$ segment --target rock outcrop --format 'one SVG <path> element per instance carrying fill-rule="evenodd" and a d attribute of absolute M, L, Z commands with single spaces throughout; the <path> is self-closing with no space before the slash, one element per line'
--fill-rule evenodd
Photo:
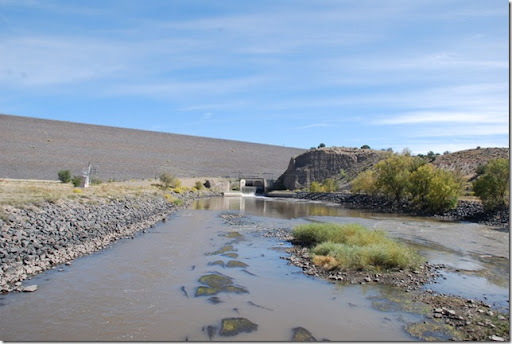
<path fill-rule="evenodd" d="M 337 180 L 342 179 L 349 181 L 361 172 L 371 167 L 376 163 L 386 157 L 387 152 L 375 150 L 339 147 L 323 147 L 325 148 L 313 149 L 297 156 L 291 158 L 288 168 L 278 179 L 275 184 L 276 189 L 285 189 L 294 190 L 304 188 L 308 188 L 313 181 L 321 182 L 328 178 L 333 178 Z"/>

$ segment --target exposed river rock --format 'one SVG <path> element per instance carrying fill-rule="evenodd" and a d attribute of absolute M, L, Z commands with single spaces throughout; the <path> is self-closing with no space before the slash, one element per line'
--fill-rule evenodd
<path fill-rule="evenodd" d="M 7 222 L 0 220 L 0 292 L 21 291 L 34 291 L 22 287 L 20 282 L 36 274 L 60 264 L 69 263 L 76 258 L 102 249 L 121 238 L 133 238 L 136 233 L 145 230 L 156 223 L 163 220 L 170 214 L 183 206 L 178 206 L 162 197 L 146 195 L 139 197 L 129 197 L 118 199 L 102 199 L 86 201 L 72 200 L 61 200 L 55 203 L 45 203 L 38 207 L 34 206 L 23 208 L 6 207 Z M 196 194 L 190 193 L 176 196 L 188 203 L 199 196 Z M 212 193 L 205 193 L 200 197 L 217 196 Z"/>
<path fill-rule="evenodd" d="M 423 216 L 431 216 L 452 221 L 465 221 L 474 222 L 509 230 L 509 214 L 508 209 L 492 211 L 485 211 L 481 203 L 474 201 L 459 200 L 456 208 L 441 214 L 434 215 L 418 211 L 414 209 L 410 202 L 405 201 L 399 204 L 384 197 L 377 196 L 373 197 L 365 194 L 353 194 L 349 192 L 324 193 L 296 192 L 292 197 L 299 199 L 330 202 L 340 204 L 347 208 L 356 209 L 369 209 L 373 212 L 388 213 L 399 213 Z"/>
<path fill-rule="evenodd" d="M 438 270 L 445 267 L 441 264 L 432 264 L 426 263 L 422 265 L 416 270 L 406 270 L 386 271 L 382 273 L 352 270 L 336 270 L 330 271 L 314 264 L 308 248 L 299 246 L 295 246 L 286 250 L 291 256 L 283 256 L 282 259 L 290 260 L 290 263 L 301 268 L 306 275 L 325 278 L 331 280 L 351 284 L 388 284 L 403 288 L 407 292 L 418 289 L 426 283 L 440 276 Z"/>

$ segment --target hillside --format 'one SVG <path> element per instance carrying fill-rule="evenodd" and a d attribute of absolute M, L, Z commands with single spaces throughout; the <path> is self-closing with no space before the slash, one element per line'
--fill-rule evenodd
<path fill-rule="evenodd" d="M 330 177 L 344 183 L 348 182 L 361 172 L 371 167 L 386 156 L 386 152 L 376 150 L 340 147 L 325 147 L 304 152 L 291 158 L 287 169 L 276 181 L 276 188 L 293 190 L 305 188 L 309 188 L 311 181 L 321 182 Z M 477 175 L 477 167 L 488 163 L 492 159 L 509 157 L 509 148 L 478 148 L 445 154 L 437 157 L 433 164 L 438 167 L 451 171 L 460 170 L 469 181 Z M 341 177 L 340 170 L 344 170 L 345 179 Z"/>
<path fill-rule="evenodd" d="M 79 174 L 89 161 L 98 168 L 96 176 L 104 180 L 114 178 L 118 180 L 132 179 L 153 178 L 164 172 L 171 172 L 180 177 L 236 177 L 239 172 L 246 174 L 269 173 L 276 179 L 286 168 L 290 158 L 305 151 L 302 149 L 210 138 L 111 127 L 6 115 L 0 115 L 0 178 L 33 179 L 57 180 L 57 171 L 69 168 L 73 174 Z"/>
<path fill-rule="evenodd" d="M 470 180 L 477 176 L 477 172 L 476 171 L 478 166 L 487 164 L 490 160 L 498 158 L 509 158 L 509 148 L 478 148 L 474 149 L 464 150 L 442 155 L 437 157 L 433 164 L 438 167 L 448 170 L 460 170 L 464 176 Z"/>

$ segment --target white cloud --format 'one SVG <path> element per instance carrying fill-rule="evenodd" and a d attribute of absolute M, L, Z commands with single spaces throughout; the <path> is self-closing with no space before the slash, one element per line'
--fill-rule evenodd
<path fill-rule="evenodd" d="M 206 66 L 212 63 L 213 58 L 192 52 L 201 46 L 201 42 L 191 39 L 181 38 L 167 39 L 133 40 L 127 41 L 122 39 L 85 37 L 87 36 L 75 37 L 63 35 L 30 35 L 14 37 L 8 36 L 0 37 L 0 42 L 3 52 L 0 56 L 0 81 L 6 85 L 22 87 L 44 87 L 49 85 L 76 84 L 86 81 L 97 80 L 109 80 L 117 83 L 121 79 L 131 79 L 150 76 L 154 78 L 164 71 L 172 71 L 194 66 Z"/>
<path fill-rule="evenodd" d="M 36 37 L 18 37 L 12 38 L 0 39 L 4 51 L 0 56 L 0 82 L 18 86 L 42 86 L 69 83 L 74 83 L 88 80 L 106 78 L 127 68 L 118 51 L 119 47 L 114 44 L 100 41 L 92 41 L 88 39 L 81 40 L 74 38 Z"/>
<path fill-rule="evenodd" d="M 458 112 L 436 111 L 418 111 L 380 119 L 374 121 L 373 124 L 390 125 L 412 124 L 433 123 L 477 123 L 481 124 L 488 123 L 500 123 L 505 124 L 508 122 L 505 114 L 499 113 L 484 113 L 486 114 L 478 113 L 479 114 L 472 113 Z"/>
<path fill-rule="evenodd" d="M 330 127 L 334 126 L 332 124 L 322 123 L 314 123 L 312 124 L 301 126 L 294 127 L 293 129 L 301 129 L 299 130 L 306 129 L 317 128 L 326 127 Z"/>
<path fill-rule="evenodd" d="M 215 95 L 235 93 L 249 90 L 253 87 L 269 81 L 269 78 L 261 76 L 244 77 L 228 79 L 213 79 L 198 81 L 184 81 L 180 80 L 172 81 L 147 83 L 127 84 L 118 85 L 114 86 L 107 91 L 108 94 L 119 95 L 132 95 L 157 97 L 186 96 Z"/>
<path fill-rule="evenodd" d="M 447 127 L 438 126 L 429 128 L 420 128 L 410 133 L 410 137 L 431 137 L 433 138 L 438 137 L 467 137 L 465 138 L 483 136 L 509 135 L 509 129 L 508 125 L 483 125 L 482 124 L 470 126 L 466 125 L 462 125 Z"/>

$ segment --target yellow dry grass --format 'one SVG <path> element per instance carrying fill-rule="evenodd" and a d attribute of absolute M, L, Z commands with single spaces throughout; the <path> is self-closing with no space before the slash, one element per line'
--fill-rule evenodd
<path fill-rule="evenodd" d="M 326 270 L 329 271 L 333 270 L 339 267 L 339 263 L 334 257 L 330 256 L 319 255 L 315 255 L 312 260 L 315 265 L 321 267 Z"/>
<path fill-rule="evenodd" d="M 140 194 L 146 192 L 154 192 L 158 190 L 156 187 L 152 187 L 149 182 L 145 185 L 130 182 L 108 183 L 97 185 L 92 185 L 91 187 L 82 189 L 76 188 L 70 183 L 66 184 L 60 182 L 32 180 L 22 180 L 0 179 L 0 205 L 9 205 L 17 207 L 32 204 L 38 204 L 42 202 L 56 202 L 62 199 L 73 199 L 78 197 L 86 199 L 90 199 L 106 197 L 116 197 Z"/>
<path fill-rule="evenodd" d="M 159 185 L 160 181 L 155 179 L 141 180 L 134 180 L 122 182 L 104 182 L 98 185 L 92 185 L 87 188 L 76 188 L 70 183 L 65 184 L 59 181 L 37 180 L 7 179 L 0 179 L 0 211 L 7 206 L 20 207 L 24 207 L 33 205 L 37 206 L 45 202 L 55 203 L 61 200 L 72 199 L 77 199 L 90 202 L 103 198 L 112 198 L 139 197 L 145 195 L 159 195 L 165 197 L 170 202 L 176 202 L 176 199 L 170 195 L 170 190 L 163 190 Z M 185 178 L 181 179 L 183 187 L 179 190 L 174 191 L 184 192 L 189 190 L 196 191 L 194 187 L 197 182 L 204 183 L 205 179 L 214 180 L 221 180 L 221 178 L 196 177 L 198 178 Z"/>

